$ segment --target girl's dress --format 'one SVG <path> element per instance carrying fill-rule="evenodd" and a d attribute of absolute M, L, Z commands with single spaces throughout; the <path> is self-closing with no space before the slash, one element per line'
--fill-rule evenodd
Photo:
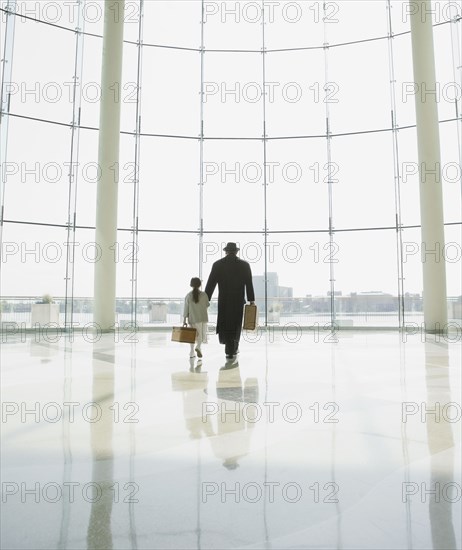
<path fill-rule="evenodd" d="M 191 344 L 191 351 L 190 356 L 194 356 L 194 348 L 198 351 L 198 355 L 201 356 L 201 347 L 202 343 L 207 343 L 207 329 L 209 300 L 207 295 L 204 291 L 199 291 L 199 299 L 198 303 L 195 303 L 193 297 L 193 291 L 190 291 L 185 298 L 183 315 L 184 321 L 188 318 L 189 326 L 196 328 L 197 332 L 196 337 L 196 344 Z"/>

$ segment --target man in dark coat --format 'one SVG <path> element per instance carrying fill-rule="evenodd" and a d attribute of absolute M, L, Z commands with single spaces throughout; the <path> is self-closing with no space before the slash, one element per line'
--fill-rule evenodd
<path fill-rule="evenodd" d="M 241 332 L 245 299 L 245 295 L 252 304 L 255 300 L 251 269 L 249 263 L 237 257 L 238 248 L 235 243 L 229 242 L 224 249 L 226 256 L 214 263 L 205 288 L 205 291 L 210 301 L 217 284 L 219 289 L 218 302 L 218 313 L 216 330 L 221 344 L 225 344 L 225 356 L 230 359 L 237 354 Z"/>

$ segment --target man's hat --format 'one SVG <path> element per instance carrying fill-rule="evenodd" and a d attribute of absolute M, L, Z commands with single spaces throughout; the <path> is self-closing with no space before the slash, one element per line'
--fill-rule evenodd
<path fill-rule="evenodd" d="M 232 242 L 228 242 L 226 246 L 223 250 L 227 252 L 236 252 L 240 250 L 241 249 L 237 248 L 236 243 Z"/>

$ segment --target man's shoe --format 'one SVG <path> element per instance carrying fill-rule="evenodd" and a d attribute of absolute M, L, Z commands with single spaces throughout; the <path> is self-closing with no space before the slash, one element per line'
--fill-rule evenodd
<path fill-rule="evenodd" d="M 239 362 L 237 361 L 232 361 L 234 362 L 229 361 L 224 366 L 220 368 L 220 371 L 226 371 L 234 369 L 239 368 Z"/>
<path fill-rule="evenodd" d="M 202 358 L 203 355 L 200 349 L 199 348 L 195 348 L 195 352 L 196 351 L 198 357 L 201 358 Z"/>

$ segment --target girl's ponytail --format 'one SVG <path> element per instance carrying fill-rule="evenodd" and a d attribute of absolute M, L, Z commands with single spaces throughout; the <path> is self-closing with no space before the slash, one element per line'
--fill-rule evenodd
<path fill-rule="evenodd" d="M 193 288 L 193 301 L 196 303 L 200 302 L 199 301 L 199 289 L 201 285 L 201 281 L 198 277 L 193 277 L 190 282 L 190 286 Z"/>

